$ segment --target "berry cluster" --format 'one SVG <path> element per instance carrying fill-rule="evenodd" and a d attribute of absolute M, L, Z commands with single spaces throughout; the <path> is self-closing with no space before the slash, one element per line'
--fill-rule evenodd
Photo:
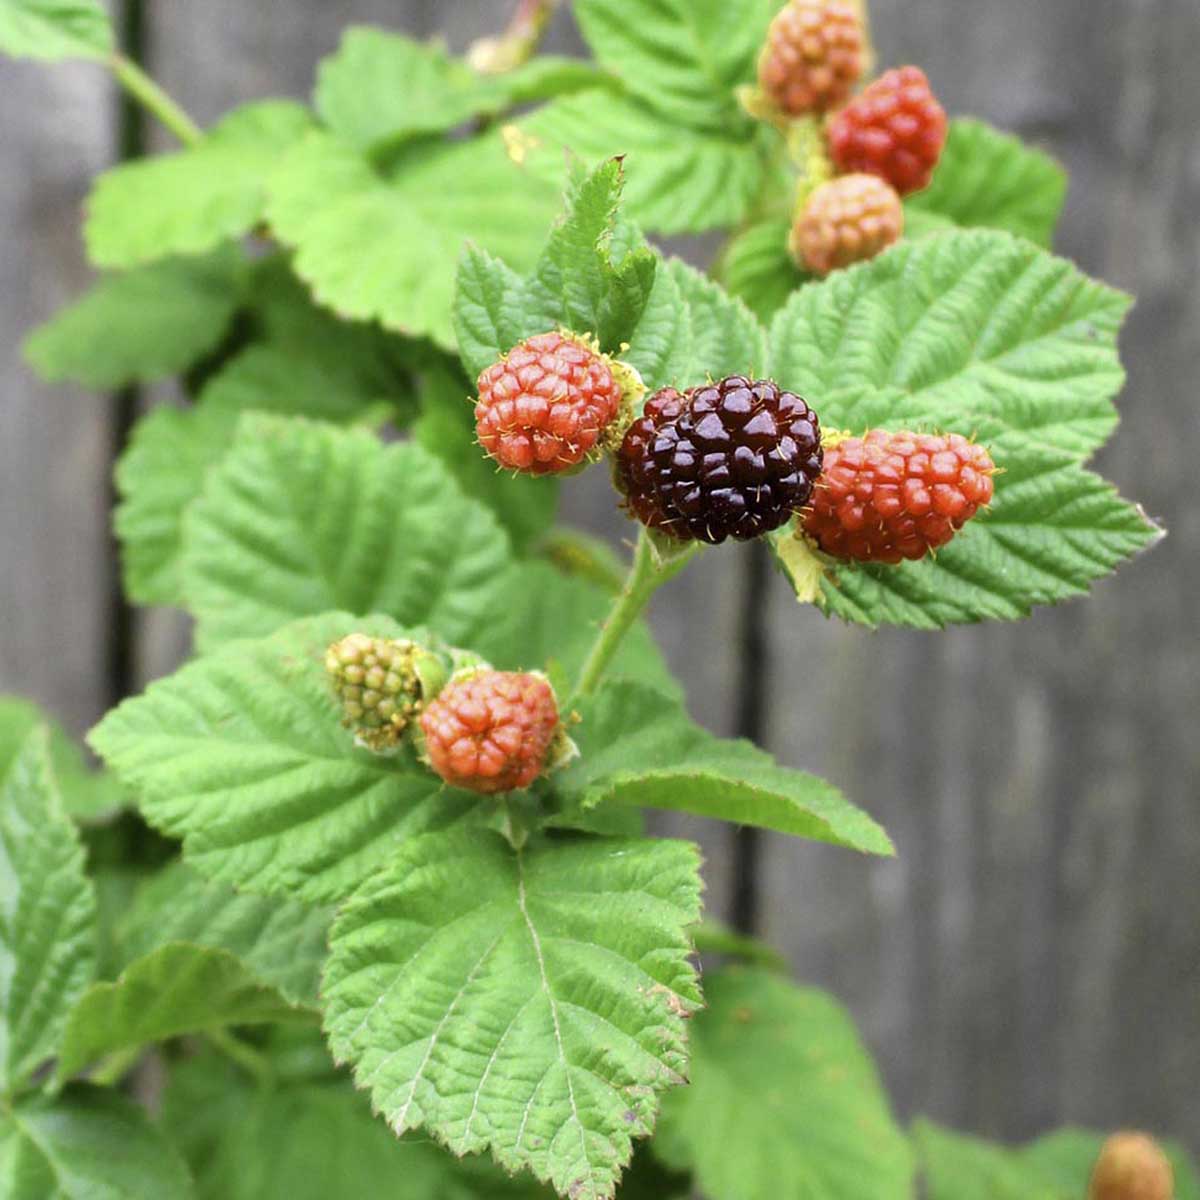
<path fill-rule="evenodd" d="M 769 381 L 735 376 L 683 393 L 667 388 L 647 401 L 643 416 L 628 429 L 618 455 L 618 479 L 630 510 L 645 524 L 681 540 L 699 540 L 717 545 L 730 537 L 746 541 L 782 526 L 808 502 L 823 462 L 818 418 L 804 400 Z"/>
<path fill-rule="evenodd" d="M 905 559 L 916 560 L 949 542 L 957 531 L 992 499 L 994 466 L 987 449 L 958 434 L 941 435 L 875 430 L 860 438 L 851 436 L 826 448 L 824 470 L 802 528 L 823 552 L 839 559 L 895 564 Z"/>

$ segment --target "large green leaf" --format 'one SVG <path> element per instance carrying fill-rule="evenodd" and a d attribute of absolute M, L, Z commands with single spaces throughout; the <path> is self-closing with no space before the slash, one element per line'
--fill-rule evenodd
<path fill-rule="evenodd" d="M 302 1016 L 303 1012 L 288 1004 L 279 992 L 259 979 L 232 952 L 183 942 L 168 942 L 128 965 L 115 982 L 94 983 L 77 1003 L 65 1028 L 57 1074 L 64 1080 L 107 1054 L 138 1047 L 182 1035 L 223 1029 L 228 1026 L 270 1023 Z"/>
<path fill-rule="evenodd" d="M 825 993 L 797 987 L 773 972 L 748 968 L 729 968 L 706 978 L 706 1008 L 692 1023 L 692 1085 L 667 1096 L 653 1148 L 669 1164 L 694 1170 L 700 1189 L 713 1200 L 910 1200 L 913 1184 L 912 1154 L 903 1133 L 895 1124 L 874 1066 L 845 1011 Z"/>
<path fill-rule="evenodd" d="M 143 957 L 168 942 L 185 942 L 228 952 L 236 956 L 260 981 L 274 988 L 292 1005 L 317 1008 L 319 973 L 325 956 L 331 910 L 286 898 L 240 894 L 226 885 L 209 882 L 184 863 L 176 863 L 157 874 L 138 891 L 120 926 L 120 947 L 128 962 Z"/>
<path fill-rule="evenodd" d="M 296 622 L 262 641 L 237 643 L 192 663 L 111 712 L 91 734 L 92 745 L 136 796 L 148 821 L 166 833 L 183 838 L 185 858 L 205 876 L 248 891 L 320 902 L 340 899 L 411 835 L 453 824 L 476 809 L 478 797 L 448 789 L 410 754 L 385 758 L 355 747 L 352 733 L 342 727 L 322 663 L 328 644 L 354 630 L 391 638 L 405 635 L 392 620 L 330 614 Z"/>
<path fill-rule="evenodd" d="M 323 989 L 326 1027 L 335 1058 L 353 1063 L 356 1080 L 397 1133 L 423 1127 L 457 1153 L 489 1150 L 508 1169 L 528 1168 L 574 1200 L 610 1198 L 637 1136 L 650 1132 L 660 1091 L 685 1079 L 684 1017 L 700 1003 L 685 931 L 699 911 L 698 855 L 691 845 L 670 841 L 561 840 L 533 843 L 517 853 L 495 834 L 463 831 L 414 841 L 360 888 L 335 921 Z"/>
<path fill-rule="evenodd" d="M 112 1090 L 80 1086 L 69 1089 L 56 1099 L 31 1098 L 0 1114 L 0 1193 L 8 1200 L 194 1200 L 193 1181 L 181 1156 L 151 1124 L 142 1109 Z"/>
<path fill-rule="evenodd" d="M 909 213 L 932 214 L 962 226 L 981 226 L 1005 230 L 1049 247 L 1066 198 L 1067 176 L 1062 167 L 1047 155 L 975 119 L 957 119 L 951 122 L 947 143 L 930 187 L 905 201 Z"/>
<path fill-rule="evenodd" d="M 590 64 L 564 59 L 539 59 L 515 71 L 485 76 L 449 54 L 439 42 L 421 43 L 404 36 L 369 27 L 348 28 L 338 51 L 320 64 L 314 99 L 316 110 L 326 125 L 344 141 L 363 149 L 394 143 L 406 138 L 450 130 L 477 116 L 494 116 L 513 104 L 595 85 L 598 74 Z"/>
<path fill-rule="evenodd" d="M 716 266 L 716 275 L 734 296 L 739 297 L 762 321 L 769 321 L 786 304 L 792 293 L 813 277 L 796 266 L 788 251 L 791 220 L 785 216 L 764 218 L 740 231 L 727 243 Z"/>
<path fill-rule="evenodd" d="M 706 378 L 717 379 L 734 374 L 757 377 L 765 372 L 767 360 L 766 334 L 758 320 L 742 301 L 731 296 L 712 280 L 679 259 L 672 257 L 665 266 L 678 286 L 690 316 L 691 337 L 687 383 L 691 386 L 703 382 Z"/>
<path fill-rule="evenodd" d="M 745 122 L 735 100 L 735 87 L 753 80 L 756 58 L 765 40 L 767 26 L 779 7 L 778 0 L 749 0 L 734 5 L 727 0 L 576 0 L 574 9 L 582 31 L 600 64 L 613 73 L 643 104 L 666 115 L 672 122 L 702 128 L 720 128 Z"/>
<path fill-rule="evenodd" d="M 115 780 L 108 774 L 90 769 L 85 761 L 80 746 L 34 704 L 21 698 L 0 695 L 0 780 L 5 775 L 22 750 L 28 737 L 40 726 L 46 725 L 49 735 L 49 754 L 55 783 L 64 809 L 68 815 L 86 821 L 108 817 L 123 806 L 124 798 Z"/>
<path fill-rule="evenodd" d="M 90 260 L 100 267 L 130 267 L 175 254 L 200 254 L 229 239 L 249 232 L 261 221 L 266 197 L 266 180 L 281 153 L 311 126 L 311 115 L 300 105 L 283 100 L 258 102 L 235 110 L 213 127 L 195 147 L 119 166 L 101 175 L 89 199 L 85 233 Z"/>
<path fill-rule="evenodd" d="M 353 148 L 322 132 L 311 135 L 283 159 L 273 177 L 267 215 L 278 238 L 296 249 L 295 268 L 319 301 L 345 317 L 379 320 L 388 328 L 453 346 L 452 308 L 454 269 L 462 248 L 469 239 L 523 267 L 532 264 L 540 237 L 539 230 L 552 219 L 558 189 L 514 165 L 499 134 L 453 143 L 422 143 L 411 149 L 383 176 Z"/>
<path fill-rule="evenodd" d="M 777 766 L 771 756 L 745 742 L 715 738 L 691 722 L 676 701 L 644 685 L 616 679 L 577 704 L 582 723 L 572 732 L 581 756 L 554 780 L 557 792 L 564 798 L 586 808 L 610 803 L 671 809 L 765 828 L 879 854 L 895 852 L 886 834 L 870 817 L 849 803 L 835 787 L 813 776 Z"/>
<path fill-rule="evenodd" d="M 460 493 L 442 463 L 416 445 L 385 446 L 367 432 L 252 415 L 243 418 L 232 450 L 207 479 L 203 494 L 185 516 L 184 590 L 188 606 L 197 619 L 199 644 L 209 648 L 233 638 L 264 635 L 292 618 L 337 609 L 361 613 L 384 612 L 405 624 L 428 624 L 452 643 L 471 630 L 487 610 L 511 559 L 509 541 L 489 511 Z"/>
<path fill-rule="evenodd" d="M 296 1200 L 440 1200 L 548 1200 L 550 1193 L 527 1176 L 514 1180 L 485 1160 L 459 1159 L 425 1139 L 398 1140 L 371 1112 L 368 1101 L 344 1080 L 285 1080 L 272 1087 L 256 1086 L 222 1060 L 203 1055 L 173 1071 L 165 1099 L 163 1124 L 181 1146 L 193 1168 L 202 1200 L 260 1200 L 275 1196 Z"/>
<path fill-rule="evenodd" d="M 697 129 L 675 123 L 628 97 L 595 91 L 553 101 L 519 122 L 523 160 L 531 170 L 552 181 L 560 171 L 565 150 L 589 164 L 624 155 L 627 182 L 625 201 L 628 214 L 648 229 L 664 234 L 696 232 L 735 225 L 747 216 L 767 180 L 767 134 L 748 121 L 725 129 Z"/>
<path fill-rule="evenodd" d="M 913 1138 L 920 1159 L 929 1200 L 1077 1200 L 1086 1194 L 1088 1181 L 1104 1140 L 1102 1135 L 1078 1129 L 1063 1129 L 1020 1147 L 1009 1147 L 944 1129 L 925 1119 L 914 1123 Z M 1185 1150 L 1169 1143 L 1165 1147 L 1175 1172 L 1175 1200 L 1199 1200 L 1200 1179 Z"/>
<path fill-rule="evenodd" d="M 67 1013 L 94 975 L 96 964 L 96 897 L 84 873 L 84 855 L 77 835 L 63 808 L 51 763 L 47 728 L 35 726 L 8 763 L 0 766 L 0 1091 L 13 1090 L 56 1051 Z"/>
<path fill-rule="evenodd" d="M 894 624 L 926 628 L 991 619 L 1012 620 L 1025 616 L 1037 605 L 1052 604 L 1086 592 L 1091 583 L 1161 537 L 1161 532 L 1138 508 L 1122 500 L 1107 482 L 1079 465 L 1068 453 L 1027 448 L 997 458 L 1003 473 L 997 476 L 995 502 L 933 557 L 897 565 L 835 565 L 824 582 L 821 603 L 831 613 L 869 625 Z"/>
<path fill-rule="evenodd" d="M 1118 420 L 1112 399 L 1124 382 L 1116 338 L 1129 304 L 1128 297 L 1082 275 L 1073 265 L 1000 231 L 949 232 L 894 247 L 871 263 L 836 273 L 823 283 L 803 287 L 777 316 L 771 330 L 771 371 L 779 382 L 813 401 L 826 428 L 861 432 L 871 427 L 928 427 L 977 434 L 981 440 L 1020 450 L 1058 448 L 1084 457 L 1105 442 Z"/>
<path fill-rule="evenodd" d="M 90 292 L 35 331 L 24 346 L 27 357 L 42 378 L 51 381 L 69 380 L 96 389 L 111 389 L 135 382 L 148 382 L 181 372 L 215 348 L 224 336 L 238 302 L 239 254 L 227 245 L 204 257 L 166 260 L 122 274 L 106 275 Z"/>
<path fill-rule="evenodd" d="M 105 58 L 114 48 L 113 30 L 105 8 L 96 0 L 0 0 L 0 52 L 14 56 L 54 61 L 72 58 Z"/>

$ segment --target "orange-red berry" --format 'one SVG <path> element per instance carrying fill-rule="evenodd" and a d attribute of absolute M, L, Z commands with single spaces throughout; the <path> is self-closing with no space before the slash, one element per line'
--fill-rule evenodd
<path fill-rule="evenodd" d="M 550 685 L 541 675 L 483 670 L 449 683 L 421 715 L 420 721 L 428 764 L 449 785 L 489 795 L 528 787 L 542 772 L 559 724 L 556 698 Z"/>
<path fill-rule="evenodd" d="M 864 65 L 864 32 L 859 12 L 850 0 L 791 0 L 771 22 L 765 47 L 759 62 L 759 81 L 763 91 L 777 108 L 792 116 L 828 110 L 844 102 L 861 76 Z"/>
<path fill-rule="evenodd" d="M 803 529 L 823 552 L 841 559 L 895 564 L 905 559 L 915 560 L 944 545 L 992 498 L 994 465 L 987 449 L 958 434 L 891 433 L 876 429 L 863 437 L 851 437 L 826 447 L 824 468 L 804 518 Z"/>
<path fill-rule="evenodd" d="M 944 147 L 948 129 L 947 114 L 934 96 L 925 73 L 913 65 L 886 72 L 830 120 L 828 134 L 831 157 L 840 173 L 867 173 L 886 179 L 901 196 L 921 190 L 929 184 Z"/>
<path fill-rule="evenodd" d="M 605 359 L 582 340 L 560 332 L 551 332 L 528 338 L 480 375 L 475 413 L 478 440 L 486 452 L 504 467 L 536 475 L 555 474 L 577 466 L 590 456 L 606 426 L 619 414 L 623 391 Z"/>
<path fill-rule="evenodd" d="M 799 264 L 820 275 L 872 258 L 900 239 L 904 225 L 904 212 L 898 193 L 885 181 L 872 175 L 856 174 L 837 178 L 822 185 L 813 192 L 792 229 L 791 251 Z"/>
<path fill-rule="evenodd" d="M 1093 1171 L 1089 1187 L 1088 1200 L 1172 1200 L 1174 1193 L 1174 1179 L 1171 1164 L 1164 1152 L 1150 1136 L 1136 1132 L 1120 1132 L 1110 1137 L 1105 1143 Z"/>

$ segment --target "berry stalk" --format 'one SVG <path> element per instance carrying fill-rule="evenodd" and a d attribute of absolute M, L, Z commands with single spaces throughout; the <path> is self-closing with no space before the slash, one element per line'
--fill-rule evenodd
<path fill-rule="evenodd" d="M 632 566 L 622 589 L 600 629 L 582 669 L 572 696 L 563 711 L 568 711 L 576 701 L 594 691 L 625 636 L 643 611 L 654 592 L 680 572 L 699 549 L 701 543 L 691 543 L 666 560 L 659 558 L 647 529 L 641 528 Z"/>
<path fill-rule="evenodd" d="M 203 138 L 203 131 L 181 107 L 148 75 L 132 60 L 121 54 L 114 54 L 108 63 L 115 78 L 124 90 L 150 112 L 185 146 L 193 146 Z"/>

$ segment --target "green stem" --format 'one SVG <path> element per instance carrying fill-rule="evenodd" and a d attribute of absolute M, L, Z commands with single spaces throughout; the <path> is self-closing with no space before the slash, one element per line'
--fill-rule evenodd
<path fill-rule="evenodd" d="M 215 1029 L 207 1032 L 206 1036 L 212 1045 L 228 1058 L 250 1074 L 261 1084 L 270 1083 L 274 1077 L 274 1072 L 267 1058 L 252 1047 L 232 1034 L 226 1029 Z"/>
<path fill-rule="evenodd" d="M 102 1059 L 87 1077 L 91 1083 L 101 1086 L 114 1086 L 124 1078 L 144 1054 L 146 1047 L 140 1044 L 116 1050 Z"/>
<path fill-rule="evenodd" d="M 115 77 L 122 87 L 151 113 L 186 146 L 193 146 L 203 138 L 203 131 L 179 105 L 149 76 L 132 60 L 117 52 L 110 58 L 110 67 Z"/>
<path fill-rule="evenodd" d="M 655 591 L 681 571 L 697 550 L 698 544 L 693 544 L 665 562 L 658 557 L 647 531 L 643 528 L 640 532 L 632 566 L 622 589 L 602 626 L 583 666 L 568 708 L 578 700 L 594 691 L 625 636 L 642 612 Z"/>

